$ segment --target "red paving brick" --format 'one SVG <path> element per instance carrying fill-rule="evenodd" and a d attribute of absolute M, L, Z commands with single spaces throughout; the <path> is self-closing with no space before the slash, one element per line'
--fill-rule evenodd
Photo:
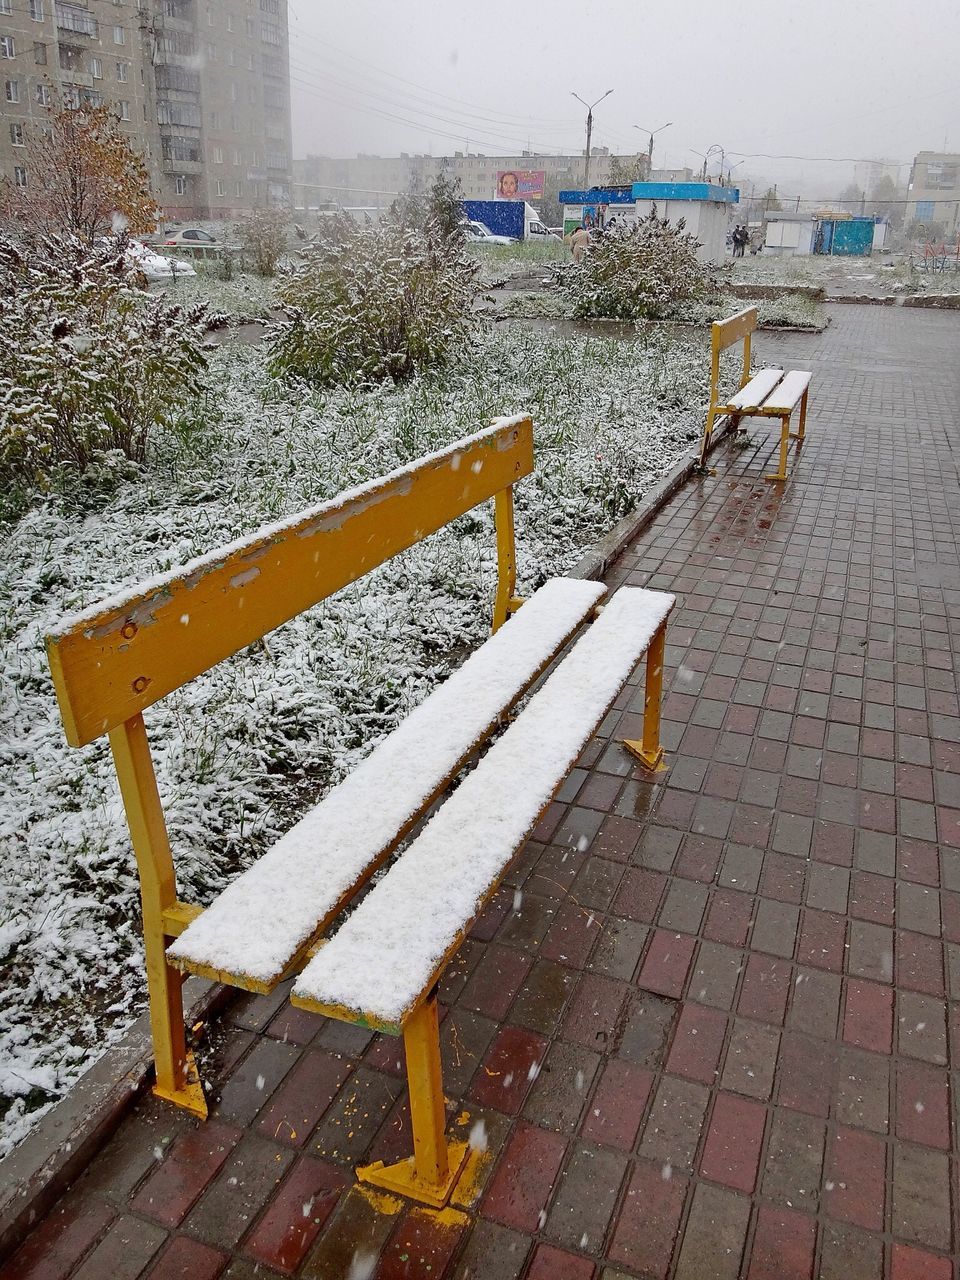
<path fill-rule="evenodd" d="M 640 731 L 643 674 L 627 687 L 443 980 L 445 1085 L 450 1121 L 473 1112 L 491 1148 L 469 1206 L 437 1214 L 352 1189 L 354 1164 L 411 1150 L 402 1042 L 291 1010 L 284 989 L 234 1006 L 210 1081 L 215 1118 L 202 1127 L 185 1121 L 168 1147 L 136 1116 L 7 1265 L 2 1280 L 142 1279 L 345 1275 L 364 1256 L 381 1276 L 559 1280 L 704 1280 L 953 1280 L 949 1255 L 960 1217 L 950 1078 L 960 1053 L 960 745 L 960 576 L 954 444 L 960 412 L 954 368 L 960 315 L 893 308 L 841 307 L 824 335 L 757 335 L 756 359 L 815 370 L 807 441 L 784 486 L 763 484 L 776 433 L 752 424 L 749 448 L 717 451 L 717 474 L 684 485 L 607 574 L 611 587 L 627 582 L 678 593 L 668 635 L 664 719 L 669 768 L 652 778 L 623 753 L 618 737 Z"/>

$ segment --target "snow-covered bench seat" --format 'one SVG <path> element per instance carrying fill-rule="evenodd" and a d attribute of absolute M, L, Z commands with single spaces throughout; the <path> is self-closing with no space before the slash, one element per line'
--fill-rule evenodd
<path fill-rule="evenodd" d="M 500 629 L 383 740 L 359 766 L 222 893 L 166 950 L 175 967 L 255 991 L 270 991 L 391 852 L 512 707 L 589 617 L 605 592 L 601 585 L 581 579 L 551 579 Z"/>
<path fill-rule="evenodd" d="M 375 1164 L 357 1172 L 369 1182 L 436 1204 L 443 1204 L 467 1154 L 465 1145 L 444 1140 L 444 1100 L 441 1086 L 436 983 L 642 655 L 648 653 L 647 712 L 658 739 L 659 694 L 665 625 L 675 597 L 661 592 L 625 587 L 619 590 L 506 730 L 331 939 L 321 946 L 295 982 L 291 1002 L 311 1010 L 393 1034 L 404 1033 L 410 1093 L 415 1156 L 390 1167 Z"/>
<path fill-rule="evenodd" d="M 808 371 L 793 371 L 786 373 L 780 368 L 764 368 L 751 378 L 751 338 L 757 324 L 758 313 L 755 306 L 712 325 L 712 349 L 710 399 L 700 458 L 701 468 L 705 465 L 711 435 L 717 417 L 726 416 L 738 427 L 742 416 L 775 417 L 781 419 L 781 436 L 778 470 L 765 476 L 766 480 L 781 481 L 786 480 L 786 465 L 789 439 L 796 439 L 799 448 L 804 440 L 808 395 L 812 374 Z M 743 362 L 740 389 L 731 397 L 722 400 L 719 393 L 720 353 L 739 341 L 743 342 Z M 790 433 L 790 418 L 799 403 L 800 409 L 797 433 Z"/>

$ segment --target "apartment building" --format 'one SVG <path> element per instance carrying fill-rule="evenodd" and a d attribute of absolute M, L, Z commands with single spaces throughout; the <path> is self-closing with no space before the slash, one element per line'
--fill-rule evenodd
<path fill-rule="evenodd" d="M 19 187 L 28 181 L 25 159 L 32 131 L 42 129 L 49 106 L 113 105 L 130 142 L 145 156 L 161 207 L 169 220 L 231 219 L 264 204 L 288 204 L 291 196 L 291 148 L 287 0 L 44 0 L 0 0 L 0 77 L 3 81 L 0 175 Z"/>
<path fill-rule="evenodd" d="M 960 153 L 940 153 L 932 151 L 922 151 L 916 155 L 911 169 L 906 216 L 906 223 L 939 224 L 947 237 L 954 238 L 960 233 Z"/>

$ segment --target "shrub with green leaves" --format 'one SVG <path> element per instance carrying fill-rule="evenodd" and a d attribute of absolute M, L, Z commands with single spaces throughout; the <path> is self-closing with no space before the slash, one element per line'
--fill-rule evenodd
<path fill-rule="evenodd" d="M 203 306 L 185 310 L 138 290 L 135 275 L 125 260 L 126 238 L 107 238 L 91 246 L 77 237 L 52 236 L 21 244 L 0 233 L 0 326 L 5 336 L 0 348 L 0 482 L 23 492 L 47 488 L 57 473 L 82 474 L 105 455 L 118 453 L 135 464 L 144 462 L 151 431 L 171 424 L 200 386 L 206 363 L 201 350 Z"/>
<path fill-rule="evenodd" d="M 584 261 L 567 272 L 566 282 L 573 294 L 575 315 L 584 318 L 611 318 L 627 320 L 670 318 L 683 318 L 683 308 L 689 304 L 708 300 L 717 293 L 715 274 L 697 259 L 698 242 L 692 234 L 686 232 L 683 218 L 674 224 L 658 215 L 655 206 L 651 213 L 629 228 L 609 231 L 592 243 Z"/>
<path fill-rule="evenodd" d="M 419 370 L 440 363 L 465 349 L 475 327 L 474 303 L 478 292 L 478 265 L 464 257 L 458 236 L 448 236 L 433 218 L 419 229 L 392 218 L 374 227 L 359 227 L 341 218 L 303 251 L 301 262 L 284 279 L 278 291 L 279 300 L 291 311 L 292 321 L 274 339 L 270 361 L 272 372 L 300 377 L 321 384 L 355 384 L 406 380 Z"/>

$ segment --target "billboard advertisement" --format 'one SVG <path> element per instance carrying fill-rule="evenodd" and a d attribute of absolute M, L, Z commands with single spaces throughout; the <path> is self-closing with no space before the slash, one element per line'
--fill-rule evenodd
<path fill-rule="evenodd" d="M 543 198 L 545 179 L 545 170 L 499 170 L 496 176 L 496 198 L 512 200 L 539 200 Z"/>

